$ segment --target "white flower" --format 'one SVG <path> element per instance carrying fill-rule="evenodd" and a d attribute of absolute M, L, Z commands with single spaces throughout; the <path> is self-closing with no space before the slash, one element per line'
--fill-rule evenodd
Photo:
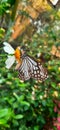
<path fill-rule="evenodd" d="M 15 61 L 15 56 L 14 55 L 12 56 L 8 56 L 8 57 L 5 63 L 6 64 L 6 68 L 9 68 L 7 69 L 11 68 L 12 64 L 13 65 Z"/>
<path fill-rule="evenodd" d="M 6 64 L 6 68 L 10 69 L 11 67 L 15 62 L 16 60 L 18 62 L 20 59 L 20 50 L 19 49 L 21 48 L 17 48 L 15 51 L 14 49 L 9 43 L 5 42 L 4 43 L 3 42 L 4 46 L 3 48 L 5 52 L 9 54 L 7 59 L 5 63 Z M 10 55 L 11 54 L 13 55 Z"/>
<path fill-rule="evenodd" d="M 9 54 L 14 54 L 15 51 L 9 43 L 5 42 L 3 43 L 5 46 L 3 48 L 5 52 L 7 52 Z"/>

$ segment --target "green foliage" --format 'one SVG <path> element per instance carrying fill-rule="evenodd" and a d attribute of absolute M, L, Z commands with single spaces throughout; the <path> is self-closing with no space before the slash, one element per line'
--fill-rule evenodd
<path fill-rule="evenodd" d="M 11 6 L 12 8 L 12 6 L 15 2 L 15 0 L 11 1 L 13 0 L 0 0 L 0 15 L 4 15 L 5 12 L 6 14 L 9 10 Z"/>
<path fill-rule="evenodd" d="M 1 0 L 0 7 L 0 15 L 2 15 L 7 12 L 7 10 L 10 6 L 10 4 L 9 4 L 5 1 L 2 2 Z"/>
<path fill-rule="evenodd" d="M 57 115 L 58 114 L 54 112 L 54 108 L 55 104 L 54 101 L 55 99 L 59 100 L 60 98 L 60 62 L 58 57 L 54 56 L 50 53 L 51 51 L 52 45 L 56 45 L 56 47 L 58 47 L 60 43 L 60 31 L 55 28 L 57 25 L 58 24 L 58 28 L 60 26 L 59 23 L 60 18 L 59 20 L 58 14 L 54 14 L 56 12 L 53 12 L 54 19 L 53 20 L 49 18 L 51 17 L 51 11 L 48 15 L 48 19 L 50 19 L 50 20 L 50 24 L 48 21 L 48 25 L 46 22 L 42 24 L 45 26 L 40 27 L 43 29 L 39 32 L 41 33 L 34 33 L 32 37 L 32 40 L 28 38 L 24 38 L 26 37 L 26 35 L 22 36 L 22 39 L 20 36 L 21 45 L 25 45 L 26 44 L 28 49 L 31 51 L 27 52 L 28 54 L 32 55 L 37 58 L 38 53 L 39 54 L 42 56 L 40 57 L 46 67 L 48 71 L 49 78 L 43 83 L 41 83 L 32 79 L 31 79 L 28 81 L 24 82 L 20 81 L 17 77 L 17 73 L 18 72 L 14 71 L 14 66 L 9 70 L 5 68 L 5 65 L 6 55 L 3 51 L 3 49 L 0 50 L 1 51 L 0 60 L 0 130 L 39 130 L 43 130 L 45 124 L 47 124 L 47 122 L 48 118 L 50 122 L 52 121 L 53 117 L 56 117 Z M 0 8 L 2 8 L 1 16 L 7 10 L 7 6 L 6 6 L 7 2 L 9 2 L 9 3 L 13 1 L 6 1 L 1 2 L 1 4 Z M 3 46 L 1 41 L 0 45 Z M 22 41 L 25 40 L 25 42 Z M 2 34 L 1 30 L 0 31 Z M 55 19 L 55 23 L 54 21 Z M 56 21 L 57 19 L 57 22 Z M 2 38 L 3 40 L 3 37 Z"/>

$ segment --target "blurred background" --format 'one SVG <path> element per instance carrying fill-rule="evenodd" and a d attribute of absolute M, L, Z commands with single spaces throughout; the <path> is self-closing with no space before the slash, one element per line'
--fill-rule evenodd
<path fill-rule="evenodd" d="M 60 11 L 59 6 L 60 8 L 60 4 L 59 0 L 57 0 L 56 4 L 53 3 L 53 0 L 24 0 L 0 0 L 0 130 L 51 130 L 60 130 Z M 3 42 L 7 42 L 13 46 L 15 48 L 18 46 L 24 46 L 26 49 L 27 54 L 28 54 L 36 59 L 41 61 L 47 69 L 49 77 L 48 79 L 43 82 L 39 82 L 35 80 L 31 79 L 27 81 L 23 82 L 18 78 L 18 73 L 14 70 L 15 66 L 14 64 L 10 70 L 6 69 L 5 64 L 5 62 L 7 58 L 7 54 L 4 52 L 3 47 Z"/>

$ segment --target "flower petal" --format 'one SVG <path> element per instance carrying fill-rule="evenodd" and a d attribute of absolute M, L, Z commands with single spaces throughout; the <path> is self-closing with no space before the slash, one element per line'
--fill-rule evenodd
<path fill-rule="evenodd" d="M 15 61 L 15 56 L 8 56 L 8 57 L 5 63 L 6 64 L 6 68 L 9 68 L 7 69 L 11 68 L 12 64 L 13 65 Z"/>
<path fill-rule="evenodd" d="M 2 43 L 5 45 L 3 48 L 5 52 L 7 52 L 9 54 L 14 54 L 15 50 L 14 52 L 14 48 L 8 43 L 6 42 Z"/>

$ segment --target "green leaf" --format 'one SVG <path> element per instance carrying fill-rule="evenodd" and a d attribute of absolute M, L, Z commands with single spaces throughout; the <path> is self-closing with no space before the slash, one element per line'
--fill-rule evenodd
<path fill-rule="evenodd" d="M 22 119 L 23 117 L 23 115 L 21 114 L 16 115 L 14 118 L 17 119 Z"/>
<path fill-rule="evenodd" d="M 25 105 L 29 107 L 30 106 L 29 102 L 23 101 L 20 102 L 22 103 L 20 104 Z"/>
<path fill-rule="evenodd" d="M 0 109 L 0 118 L 5 117 L 8 113 L 8 109 L 6 108 L 4 109 Z"/>
<path fill-rule="evenodd" d="M 39 130 L 39 126 L 34 126 L 34 130 Z"/>
<path fill-rule="evenodd" d="M 57 86 L 55 82 L 51 82 L 51 86 L 54 88 L 58 87 Z"/>
<path fill-rule="evenodd" d="M 0 126 L 3 126 L 9 128 L 9 124 L 6 123 L 8 122 L 4 119 L 0 119 Z"/>
<path fill-rule="evenodd" d="M 46 106 L 46 101 L 44 100 L 42 100 L 42 105 L 45 106 Z"/>

